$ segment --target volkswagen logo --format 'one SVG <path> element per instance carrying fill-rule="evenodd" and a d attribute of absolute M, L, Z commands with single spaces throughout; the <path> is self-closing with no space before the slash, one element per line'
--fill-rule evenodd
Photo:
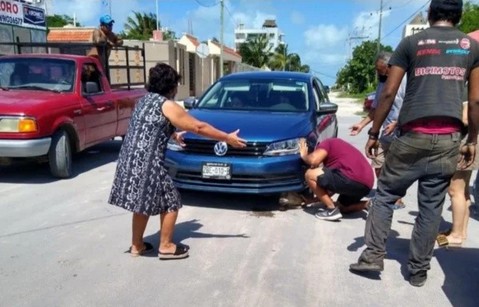
<path fill-rule="evenodd" d="M 228 147 L 227 143 L 225 142 L 217 142 L 214 147 L 214 151 L 217 156 L 223 156 L 227 153 Z"/>

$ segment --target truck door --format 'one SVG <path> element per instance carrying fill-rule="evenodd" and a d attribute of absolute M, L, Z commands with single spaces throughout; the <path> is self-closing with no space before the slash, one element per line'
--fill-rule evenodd
<path fill-rule="evenodd" d="M 115 136 L 117 123 L 117 117 L 116 102 L 114 101 L 110 92 L 105 92 L 105 89 L 102 83 L 102 78 L 101 73 L 97 66 L 93 63 L 85 63 L 82 68 L 81 82 L 83 101 L 82 110 L 85 118 L 86 136 L 86 140 L 87 146 L 109 139 Z"/>

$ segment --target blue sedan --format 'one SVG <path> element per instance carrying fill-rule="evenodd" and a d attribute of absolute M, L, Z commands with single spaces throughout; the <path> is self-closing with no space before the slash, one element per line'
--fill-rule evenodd
<path fill-rule="evenodd" d="M 299 138 L 306 138 L 311 149 L 327 138 L 336 137 L 338 129 L 336 114 L 337 105 L 330 102 L 327 92 L 319 79 L 311 74 L 291 72 L 248 72 L 227 75 L 212 85 L 198 101 L 185 104 L 193 116 L 200 120 L 205 121 L 226 132 L 231 132 L 240 129 L 239 136 L 247 141 L 247 148 L 237 149 L 230 147 L 224 142 L 219 142 L 189 133 L 185 135 L 186 147 L 180 147 L 173 141 L 169 142 L 166 157 L 166 164 L 175 183 L 179 188 L 193 190 L 235 193 L 266 194 L 300 191 L 305 188 L 304 173 L 305 167 L 299 155 Z"/>

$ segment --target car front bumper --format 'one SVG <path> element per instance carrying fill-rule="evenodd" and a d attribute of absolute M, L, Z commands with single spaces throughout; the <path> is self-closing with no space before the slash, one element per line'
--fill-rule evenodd
<path fill-rule="evenodd" d="M 51 138 L 40 138 L 42 139 L 23 140 L 0 139 L 0 157 L 21 158 L 42 156 L 47 154 L 49 150 L 51 142 Z"/>
<path fill-rule="evenodd" d="M 305 188 L 304 171 L 304 167 L 298 155 L 294 155 L 275 157 L 220 157 L 204 155 L 193 155 L 180 152 L 168 151 L 166 159 L 166 165 L 175 184 L 179 188 L 190 190 L 230 193 L 261 194 L 272 194 L 295 191 L 300 191 Z M 210 179 L 202 177 L 202 165 L 207 162 L 212 163 L 223 163 L 231 165 L 231 179 Z"/>

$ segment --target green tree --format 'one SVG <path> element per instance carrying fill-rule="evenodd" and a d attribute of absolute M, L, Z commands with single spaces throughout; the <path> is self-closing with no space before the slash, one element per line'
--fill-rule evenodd
<path fill-rule="evenodd" d="M 153 31 L 157 29 L 157 21 L 156 14 L 150 13 L 145 13 L 133 12 L 133 16 L 129 16 L 124 26 L 124 31 L 120 35 L 121 37 L 126 39 L 145 40 L 149 40 L 153 35 Z M 176 37 L 175 32 L 169 30 L 163 31 L 163 39 L 166 40 L 175 39 Z M 158 28 L 160 28 L 160 21 L 158 21 Z"/>
<path fill-rule="evenodd" d="M 479 5 L 475 4 L 473 4 L 470 2 L 466 2 L 463 9 L 463 13 L 460 24 L 459 25 L 459 29 L 465 33 L 469 33 L 479 29 Z"/>
<path fill-rule="evenodd" d="M 240 45 L 239 52 L 242 57 L 242 62 L 255 67 L 261 68 L 269 65 L 272 56 L 271 49 L 268 39 L 266 35 L 259 35 L 251 39 L 246 42 Z"/>
<path fill-rule="evenodd" d="M 337 84 L 342 87 L 347 87 L 349 93 L 361 93 L 367 90 L 371 90 L 377 85 L 375 66 L 375 61 L 377 54 L 377 41 L 365 41 L 354 49 L 352 57 L 342 69 L 337 74 Z M 392 46 L 383 46 L 382 44 L 380 50 L 392 52 Z"/>
<path fill-rule="evenodd" d="M 309 72 L 310 70 L 309 65 L 302 65 L 300 56 L 296 53 L 288 53 L 288 45 L 282 44 L 277 47 L 272 55 L 270 60 L 269 67 L 274 70 L 292 71 Z"/>
<path fill-rule="evenodd" d="M 55 14 L 55 15 L 48 16 L 46 17 L 46 21 L 47 27 L 51 28 L 52 27 L 63 27 L 67 25 L 73 25 L 74 21 L 73 18 L 67 15 L 59 15 Z M 76 26 L 81 26 L 79 22 L 76 22 Z"/>

